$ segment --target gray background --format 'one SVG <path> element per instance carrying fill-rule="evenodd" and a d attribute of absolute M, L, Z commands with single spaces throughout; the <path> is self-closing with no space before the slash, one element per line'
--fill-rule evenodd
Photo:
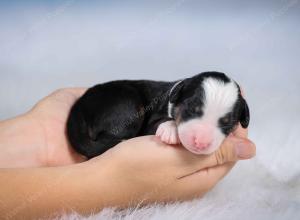
<path fill-rule="evenodd" d="M 260 1 L 180 0 L 156 1 L 63 1 L 56 0 L 52 1 L 0 1 L 0 119 L 5 119 L 22 113 L 28 110 L 40 99 L 58 88 L 74 86 L 91 86 L 97 83 L 115 79 L 144 79 L 173 80 L 190 76 L 199 72 L 210 70 L 223 71 L 232 77 L 244 87 L 251 110 L 252 119 L 251 123 L 250 136 L 258 145 L 258 158 L 263 157 L 262 163 L 280 177 L 290 177 L 296 175 L 299 167 L 300 147 L 298 137 L 300 129 L 299 125 L 300 45 L 300 2 L 296 0 Z M 292 159 L 281 162 L 280 158 L 285 156 Z M 279 168 L 284 167 L 284 173 Z"/>

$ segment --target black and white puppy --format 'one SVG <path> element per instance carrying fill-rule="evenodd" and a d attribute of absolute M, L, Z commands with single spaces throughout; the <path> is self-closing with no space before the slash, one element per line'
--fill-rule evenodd
<path fill-rule="evenodd" d="M 186 79 L 174 82 L 166 82 L 143 80 L 120 80 L 97 85 L 89 89 L 74 105 L 71 110 L 67 123 L 67 135 L 70 143 L 76 151 L 90 158 L 97 156 L 124 140 L 138 136 L 156 134 L 164 142 L 170 144 L 181 144 L 190 151 L 196 154 L 210 154 L 219 147 L 224 139 L 235 129 L 239 122 L 245 129 L 249 125 L 249 111 L 248 106 L 241 93 L 239 85 L 222 73 L 216 72 L 205 72 Z"/>

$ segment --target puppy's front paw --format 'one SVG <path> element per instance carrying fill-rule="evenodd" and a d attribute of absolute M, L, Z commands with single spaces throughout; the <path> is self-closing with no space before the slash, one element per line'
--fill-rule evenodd
<path fill-rule="evenodd" d="M 180 142 L 178 135 L 177 127 L 175 123 L 175 121 L 167 121 L 161 124 L 160 124 L 156 132 L 156 136 L 158 136 L 161 140 L 163 142 L 169 144 L 179 144 Z"/>

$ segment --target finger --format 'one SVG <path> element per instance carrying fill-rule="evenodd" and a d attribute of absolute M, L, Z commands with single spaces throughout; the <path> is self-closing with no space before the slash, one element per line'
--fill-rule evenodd
<path fill-rule="evenodd" d="M 251 158 L 255 155 L 256 149 L 254 143 L 249 140 L 249 139 L 233 137 L 229 137 L 224 140 L 224 141 L 218 150 L 208 157 L 208 162 L 207 167 L 210 167 L 223 164 L 229 162 L 234 162 L 238 160 L 250 159 Z"/>
<path fill-rule="evenodd" d="M 186 197 L 190 199 L 195 197 L 202 196 L 207 192 L 211 190 L 226 174 L 232 169 L 235 163 L 233 162 L 231 163 L 227 163 L 223 165 L 212 167 L 205 169 L 199 171 L 190 175 L 180 178 L 175 186 L 178 191 L 179 192 L 176 193 L 185 195 Z"/>
<path fill-rule="evenodd" d="M 244 88 L 240 86 L 241 94 L 244 99 L 245 99 L 245 92 Z"/>
<path fill-rule="evenodd" d="M 77 96 L 78 97 L 82 96 L 87 90 L 87 88 L 81 87 L 71 87 L 66 89 L 68 90 L 68 91 L 73 94 Z"/>
<path fill-rule="evenodd" d="M 179 168 L 182 176 L 189 174 L 201 169 L 223 164 L 229 162 L 234 162 L 240 160 L 252 158 L 255 154 L 255 146 L 250 140 L 243 138 L 238 138 L 233 136 L 225 139 L 219 149 L 210 155 L 193 155 L 189 151 L 183 152 L 179 152 L 179 156 L 181 157 Z"/>
<path fill-rule="evenodd" d="M 248 130 L 247 128 L 243 128 L 240 123 L 239 123 L 237 128 L 233 131 L 233 135 L 240 138 L 247 138 L 248 136 Z"/>

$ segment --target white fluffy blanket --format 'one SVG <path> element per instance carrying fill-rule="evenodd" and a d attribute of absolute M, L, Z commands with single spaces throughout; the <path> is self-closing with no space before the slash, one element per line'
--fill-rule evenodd
<path fill-rule="evenodd" d="M 265 220 L 270 219 L 274 220 L 278 219 L 295 220 L 300 219 L 300 144 L 298 137 L 300 128 L 298 116 L 299 108 L 294 102 L 296 97 L 287 96 L 276 96 L 264 104 L 256 102 L 252 104 L 254 110 L 252 114 L 252 124 L 250 136 L 257 144 L 257 155 L 254 159 L 247 161 L 240 161 L 230 173 L 209 193 L 203 198 L 187 202 L 164 205 L 154 205 L 142 208 L 134 208 L 119 212 L 113 209 L 108 208 L 97 214 L 91 216 L 86 219 L 153 219 L 204 219 L 208 220 L 227 219 L 258 219 Z M 60 219 L 85 219 L 75 214 L 63 217 Z M 293 106 L 293 108 L 288 108 L 284 109 L 283 106 Z M 256 94 L 248 99 L 253 101 Z"/>

